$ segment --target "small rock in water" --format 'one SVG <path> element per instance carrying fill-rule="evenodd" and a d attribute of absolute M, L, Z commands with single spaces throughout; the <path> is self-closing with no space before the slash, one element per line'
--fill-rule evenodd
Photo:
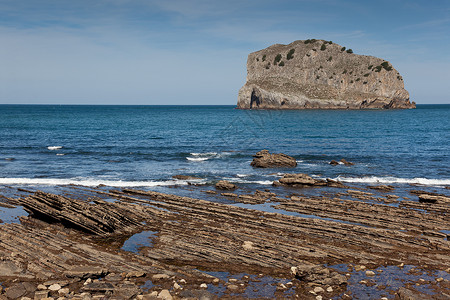
<path fill-rule="evenodd" d="M 331 287 L 329 287 L 325 290 L 328 292 L 333 292 L 333 288 Z"/>
<path fill-rule="evenodd" d="M 181 287 L 176 281 L 173 286 L 173 287 L 175 290 L 180 289 L 181 289 Z"/>
<path fill-rule="evenodd" d="M 200 288 L 207 289 L 208 287 L 206 283 L 202 283 L 200 286 Z"/>
<path fill-rule="evenodd" d="M 152 278 L 153 280 L 168 279 L 170 276 L 166 274 L 155 274 L 157 275 L 153 275 Z"/>
<path fill-rule="evenodd" d="M 362 265 L 358 265 L 356 266 L 355 267 L 355 271 L 358 271 L 356 272 L 366 269 L 366 267 Z"/>
<path fill-rule="evenodd" d="M 366 276 L 375 276 L 375 272 L 368 270 L 370 271 L 367 271 L 365 272 Z"/>
<path fill-rule="evenodd" d="M 232 291 L 235 291 L 239 289 L 239 287 L 237 285 L 231 284 L 227 286 L 227 290 L 228 289 Z"/>
<path fill-rule="evenodd" d="M 228 181 L 224 180 L 220 180 L 220 181 L 216 183 L 215 187 L 218 189 L 225 190 L 233 190 L 237 188 L 237 186 L 233 184 Z"/>
<path fill-rule="evenodd" d="M 217 284 L 221 281 L 217 278 L 214 278 L 212 282 L 214 283 L 212 284 Z"/>
<path fill-rule="evenodd" d="M 184 279 L 182 279 L 178 281 L 182 284 L 186 284 L 186 280 Z"/>

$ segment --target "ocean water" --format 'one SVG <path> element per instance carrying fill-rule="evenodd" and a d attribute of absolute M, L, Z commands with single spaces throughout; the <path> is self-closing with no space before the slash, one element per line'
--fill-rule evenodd
<path fill-rule="evenodd" d="M 0 105 L 0 186 L 42 185 L 47 186 L 68 184 L 143 187 L 150 188 L 175 184 L 184 185 L 187 181 L 173 180 L 172 175 L 190 175 L 203 178 L 196 183 L 211 185 L 224 178 L 254 188 L 267 186 L 283 172 L 307 173 L 318 178 L 337 178 L 345 182 L 360 184 L 393 184 L 399 186 L 417 184 L 427 187 L 445 187 L 450 185 L 450 105 L 418 105 L 417 109 L 402 110 L 329 111 L 325 110 L 283 111 L 236 110 L 233 106 L 69 106 L 47 105 Z M 263 148 L 276 153 L 282 152 L 297 158 L 298 166 L 293 169 L 255 169 L 250 166 L 252 155 Z M 330 166 L 329 161 L 342 159 L 353 162 L 354 166 Z"/>

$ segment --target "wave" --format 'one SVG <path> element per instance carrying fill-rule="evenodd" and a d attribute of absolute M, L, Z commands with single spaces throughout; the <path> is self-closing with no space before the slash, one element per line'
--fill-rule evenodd
<path fill-rule="evenodd" d="M 207 152 L 205 153 L 190 153 L 190 155 L 195 156 L 213 156 L 217 155 L 217 152 Z"/>
<path fill-rule="evenodd" d="M 0 178 L 0 185 L 50 185 L 48 186 L 67 185 L 96 186 L 102 185 L 114 187 L 152 187 L 157 186 L 180 185 L 188 185 L 188 181 L 182 180 L 153 181 L 132 181 L 110 180 L 86 179 L 67 179 L 33 178 Z"/>
<path fill-rule="evenodd" d="M 186 157 L 187 160 L 192 161 L 205 161 L 209 159 L 208 157 Z"/>
<path fill-rule="evenodd" d="M 47 149 L 50 150 L 58 150 L 64 147 L 60 146 L 48 146 Z"/>
<path fill-rule="evenodd" d="M 403 184 L 416 184 L 420 185 L 441 186 L 450 185 L 450 179 L 438 179 L 416 178 L 408 178 L 386 177 L 380 177 L 374 176 L 357 178 L 345 177 L 339 176 L 335 179 L 343 182 L 364 183 L 388 184 L 396 183 Z"/>
<path fill-rule="evenodd" d="M 273 181 L 265 180 L 246 180 L 238 178 L 222 178 L 225 180 L 229 181 L 233 183 L 253 184 L 268 185 L 274 184 L 273 183 Z"/>

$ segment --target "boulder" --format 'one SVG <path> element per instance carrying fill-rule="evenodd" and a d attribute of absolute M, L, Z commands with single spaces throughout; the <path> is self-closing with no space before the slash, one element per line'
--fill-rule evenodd
<path fill-rule="evenodd" d="M 77 278 L 81 279 L 94 278 L 98 278 L 106 275 L 110 272 L 108 270 L 102 267 L 94 266 L 72 266 L 72 267 L 64 272 L 64 275 L 69 278 Z"/>
<path fill-rule="evenodd" d="M 220 181 L 216 183 L 215 187 L 217 188 L 215 189 L 228 190 L 233 190 L 237 188 L 237 186 L 233 184 L 228 181 L 224 180 L 220 180 Z"/>
<path fill-rule="evenodd" d="M 291 267 L 291 273 L 298 279 L 304 282 L 308 283 L 312 283 L 320 285 L 332 285 L 337 286 L 347 284 L 347 280 L 346 276 L 340 274 L 334 270 L 324 267 L 321 265 L 308 264 L 305 264 L 294 267 Z"/>
<path fill-rule="evenodd" d="M 450 197 L 448 197 L 441 195 L 422 194 L 420 194 L 418 195 L 419 199 L 419 202 L 430 203 L 450 203 Z"/>
<path fill-rule="evenodd" d="M 297 165 L 295 158 L 294 158 L 282 153 L 274 154 L 270 154 L 268 150 L 263 150 L 256 153 L 252 162 L 251 161 L 251 166 L 258 168 L 268 168 L 291 167 L 296 167 Z"/>

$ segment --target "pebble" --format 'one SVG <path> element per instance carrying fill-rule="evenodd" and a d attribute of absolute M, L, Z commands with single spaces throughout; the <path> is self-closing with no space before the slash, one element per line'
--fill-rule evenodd
<path fill-rule="evenodd" d="M 329 287 L 325 290 L 328 292 L 333 292 L 333 288 L 331 287 Z"/>
<path fill-rule="evenodd" d="M 158 293 L 157 291 L 154 291 L 149 294 L 147 294 L 151 297 L 157 297 Z"/>
<path fill-rule="evenodd" d="M 388 298 L 384 297 L 383 297 L 379 300 L 388 300 Z"/>
<path fill-rule="evenodd" d="M 440 277 L 435 280 L 438 282 L 440 282 L 444 280 L 442 277 Z"/>
<path fill-rule="evenodd" d="M 214 278 L 212 282 L 214 283 L 212 284 L 217 284 L 221 281 L 217 278 Z"/>
<path fill-rule="evenodd" d="M 166 274 L 155 274 L 157 275 L 153 275 L 152 278 L 154 280 L 164 279 L 168 279 L 170 276 Z"/>
<path fill-rule="evenodd" d="M 182 279 L 178 281 L 182 284 L 186 284 L 186 280 L 184 279 Z"/>
<path fill-rule="evenodd" d="M 358 265 L 356 266 L 355 267 L 355 271 L 360 271 L 365 269 L 367 268 L 363 265 Z"/>
<path fill-rule="evenodd" d="M 84 283 L 84 285 L 88 285 L 88 284 L 92 283 L 92 279 L 90 278 L 88 278 Z"/>
<path fill-rule="evenodd" d="M 320 296 L 316 296 L 316 300 L 322 300 L 323 299 L 322 296 L 318 295 Z"/>
<path fill-rule="evenodd" d="M 59 284 L 55 283 L 56 284 L 52 284 L 51 287 L 50 285 L 48 289 L 51 291 L 58 291 L 62 288 L 61 287 Z"/>
<path fill-rule="evenodd" d="M 287 287 L 292 287 L 293 285 L 293 283 L 291 282 L 289 282 L 287 283 L 286 284 Z"/>
<path fill-rule="evenodd" d="M 200 286 L 200 288 L 207 289 L 208 287 L 206 283 L 202 283 Z"/>
<path fill-rule="evenodd" d="M 40 283 L 37 287 L 38 290 L 46 290 L 47 288 L 45 285 L 41 284 Z"/>
<path fill-rule="evenodd" d="M 69 288 L 63 288 L 59 290 L 58 289 L 58 293 L 60 296 L 64 296 L 68 294 L 69 294 L 70 291 Z"/>
<path fill-rule="evenodd" d="M 313 291 L 316 293 L 319 293 L 324 292 L 324 289 L 321 287 L 315 287 Z"/>
<path fill-rule="evenodd" d="M 169 290 L 165 289 L 163 290 L 159 293 L 157 297 L 160 299 L 167 300 L 172 300 L 173 298 L 170 293 Z"/>
<path fill-rule="evenodd" d="M 239 287 L 237 285 L 231 284 L 227 286 L 227 290 L 228 289 L 232 291 L 235 291 L 239 289 Z"/>
<path fill-rule="evenodd" d="M 176 281 L 173 286 L 174 289 L 181 289 L 181 287 Z"/>
<path fill-rule="evenodd" d="M 371 271 L 366 271 L 366 276 L 375 276 L 375 272 Z"/>
<path fill-rule="evenodd" d="M 230 278 L 228 281 L 232 283 L 234 283 L 238 281 L 238 280 L 234 278 Z"/>

